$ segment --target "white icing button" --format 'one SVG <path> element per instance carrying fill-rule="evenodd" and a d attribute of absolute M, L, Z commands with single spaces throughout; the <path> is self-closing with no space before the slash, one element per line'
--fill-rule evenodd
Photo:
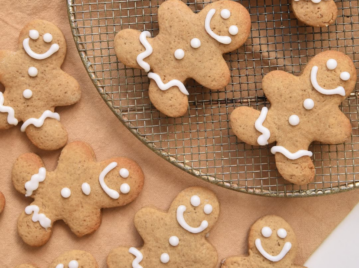
<path fill-rule="evenodd" d="M 225 9 L 221 10 L 221 17 L 224 19 L 228 19 L 230 17 L 231 13 L 228 9 Z"/>
<path fill-rule="evenodd" d="M 322 1 L 320 0 L 310 0 L 314 3 L 320 3 Z"/>
<path fill-rule="evenodd" d="M 213 209 L 212 205 L 208 204 L 207 203 L 204 207 L 204 213 L 208 215 L 212 213 Z"/>
<path fill-rule="evenodd" d="M 171 238 L 170 236 L 169 242 L 171 246 L 175 246 L 174 247 L 179 245 L 179 238 L 176 236 L 172 236 Z"/>
<path fill-rule="evenodd" d="M 71 195 L 71 190 L 68 188 L 63 188 L 61 191 L 61 196 L 64 198 L 69 198 Z"/>
<path fill-rule="evenodd" d="M 314 108 L 314 101 L 312 99 L 308 98 L 309 99 L 305 99 L 303 103 L 304 108 L 308 110 L 310 110 Z"/>
<path fill-rule="evenodd" d="M 120 187 L 120 189 L 121 193 L 126 194 L 128 194 L 130 191 L 130 187 L 127 183 L 123 183 Z"/>
<path fill-rule="evenodd" d="M 283 239 L 287 237 L 287 231 L 285 229 L 281 228 L 279 229 L 278 229 L 277 233 L 278 237 L 282 238 Z"/>
<path fill-rule="evenodd" d="M 196 195 L 195 195 L 191 197 L 191 202 L 192 206 L 197 207 L 199 206 L 201 202 L 199 197 Z"/>
<path fill-rule="evenodd" d="M 268 238 L 269 237 L 272 235 L 272 231 L 271 228 L 266 226 L 267 227 L 263 227 L 261 231 L 261 232 L 263 236 Z"/>
<path fill-rule="evenodd" d="M 27 89 L 23 91 L 23 97 L 27 99 L 31 98 L 33 94 L 31 90 L 29 89 Z"/>
<path fill-rule="evenodd" d="M 49 33 L 45 33 L 43 36 L 43 38 L 44 42 L 49 43 L 53 40 L 53 36 Z"/>
<path fill-rule="evenodd" d="M 73 260 L 69 262 L 68 267 L 69 268 L 78 268 L 79 267 L 79 263 L 75 260 Z"/>
<path fill-rule="evenodd" d="M 181 49 L 177 49 L 174 54 L 175 58 L 179 60 L 183 59 L 185 55 L 185 52 Z"/>
<path fill-rule="evenodd" d="M 329 59 L 326 64 L 327 68 L 330 70 L 334 70 L 337 66 L 337 61 L 334 59 Z"/>
<path fill-rule="evenodd" d="M 191 41 L 191 47 L 194 48 L 199 48 L 201 45 L 201 41 L 197 38 L 193 38 Z"/>
<path fill-rule="evenodd" d="M 346 81 L 350 79 L 350 74 L 347 72 L 342 72 L 340 75 L 340 79 L 344 81 Z"/>
<path fill-rule="evenodd" d="M 39 32 L 36 30 L 30 30 L 29 33 L 29 37 L 34 40 L 38 39 L 39 37 Z"/>
<path fill-rule="evenodd" d="M 90 195 L 91 191 L 91 188 L 89 184 L 87 183 L 83 183 L 81 187 L 82 188 L 82 192 L 86 195 Z"/>
<path fill-rule="evenodd" d="M 289 121 L 290 125 L 295 126 L 299 124 L 300 120 L 298 116 L 296 115 L 292 115 L 289 117 Z"/>
<path fill-rule="evenodd" d="M 161 262 L 166 264 L 167 263 L 169 262 L 170 258 L 168 254 L 167 253 L 163 253 L 160 258 Z"/>
<path fill-rule="evenodd" d="M 36 77 L 38 75 L 38 71 L 36 67 L 30 67 L 28 70 L 28 72 L 29 76 L 34 77 Z"/>
<path fill-rule="evenodd" d="M 119 173 L 121 177 L 126 179 L 127 178 L 129 177 L 129 171 L 125 168 L 121 168 L 119 172 Z"/>
<path fill-rule="evenodd" d="M 233 25 L 229 27 L 229 32 L 231 35 L 235 35 L 238 34 L 238 27 L 235 25 Z"/>

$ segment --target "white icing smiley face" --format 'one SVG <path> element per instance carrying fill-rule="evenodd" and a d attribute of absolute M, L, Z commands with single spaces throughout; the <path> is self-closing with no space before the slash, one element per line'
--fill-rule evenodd
<path fill-rule="evenodd" d="M 79 266 L 79 265 L 78 261 L 74 260 L 70 261 L 68 264 L 68 268 L 78 268 Z M 63 265 L 65 264 L 59 264 L 55 267 L 58 268 L 67 268 Z"/>
<path fill-rule="evenodd" d="M 58 51 L 60 47 L 59 46 L 58 44 L 52 44 L 50 48 L 44 53 L 40 54 L 36 53 L 31 49 L 30 44 L 30 38 L 33 40 L 37 40 L 38 39 L 40 35 L 38 31 L 36 30 L 30 30 L 29 33 L 29 38 L 25 38 L 23 41 L 23 47 L 26 53 L 31 57 L 38 60 L 43 60 L 48 58 Z M 43 36 L 43 41 L 47 43 L 51 43 L 53 39 L 53 36 L 49 33 L 45 33 Z"/>
<path fill-rule="evenodd" d="M 261 242 L 261 238 L 257 238 L 255 241 L 255 245 L 257 249 L 261 254 L 264 257 L 270 261 L 275 262 L 277 262 L 281 260 L 285 257 L 292 247 L 292 245 L 290 242 L 286 242 L 283 247 L 281 251 L 278 255 L 274 256 L 268 253 L 263 247 Z M 268 238 L 272 236 L 272 232 L 273 233 L 271 228 L 267 226 L 266 226 L 262 228 L 261 233 L 264 238 Z M 277 232 L 277 236 L 282 239 L 285 239 L 287 236 L 287 231 L 283 228 L 279 228 Z"/>
<path fill-rule="evenodd" d="M 103 190 L 107 195 L 113 199 L 118 199 L 121 195 L 116 191 L 108 187 L 106 183 L 105 182 L 105 178 L 108 173 L 112 170 L 118 166 L 117 162 L 112 162 L 102 171 L 99 177 L 99 181 L 101 186 Z M 127 183 L 123 183 L 120 187 L 120 192 L 124 194 L 128 194 L 130 191 L 130 187 Z M 119 174 L 122 178 L 128 178 L 129 174 L 128 170 L 124 168 L 120 169 Z"/>

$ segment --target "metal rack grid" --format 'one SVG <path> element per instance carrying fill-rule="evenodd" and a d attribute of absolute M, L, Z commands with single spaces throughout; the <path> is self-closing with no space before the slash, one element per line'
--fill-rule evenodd
<path fill-rule="evenodd" d="M 114 49 L 114 37 L 119 30 L 129 28 L 150 31 L 153 37 L 158 34 L 157 10 L 163 0 L 150 1 L 138 0 L 68 0 L 68 12 L 74 38 L 82 60 L 94 84 L 105 101 L 115 114 L 134 134 L 151 149 L 178 167 L 206 181 L 241 192 L 271 196 L 316 196 L 349 190 L 359 186 L 359 179 L 356 175 L 359 170 L 359 127 L 358 123 L 359 107 L 358 98 L 359 86 L 340 107 L 352 122 L 353 130 L 350 140 L 343 144 L 333 145 L 313 143 L 309 150 L 313 151 L 313 159 L 316 170 L 316 179 L 306 186 L 297 186 L 285 181 L 278 172 L 269 146 L 257 147 L 250 146 L 238 140 L 231 130 L 229 124 L 229 114 L 240 105 L 250 106 L 258 109 L 269 105 L 261 89 L 261 82 L 264 75 L 273 70 L 283 70 L 298 75 L 309 60 L 317 53 L 330 49 L 341 51 L 351 57 L 356 67 L 359 68 L 359 28 L 358 1 L 345 1 L 336 2 L 340 12 L 335 24 L 325 28 L 312 28 L 298 22 L 290 10 L 290 0 L 240 0 L 241 4 L 248 8 L 251 15 L 252 27 L 251 34 L 245 45 L 238 50 L 225 55 L 231 72 L 231 81 L 224 91 L 209 91 L 193 81 L 186 87 L 190 90 L 189 109 L 186 115 L 180 118 L 169 118 L 161 114 L 151 105 L 148 95 L 148 78 L 144 71 L 128 68 L 117 60 Z M 209 1 L 188 0 L 187 5 L 195 12 L 200 11 Z"/>

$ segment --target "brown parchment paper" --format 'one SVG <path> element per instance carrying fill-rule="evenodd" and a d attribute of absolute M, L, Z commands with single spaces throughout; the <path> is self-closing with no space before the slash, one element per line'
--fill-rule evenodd
<path fill-rule="evenodd" d="M 61 116 L 61 120 L 69 132 L 69 141 L 81 140 L 89 143 L 94 149 L 99 160 L 117 156 L 127 156 L 137 161 L 144 171 L 146 177 L 145 186 L 138 199 L 126 207 L 104 210 L 102 225 L 95 233 L 80 239 L 71 233 L 65 223 L 57 222 L 54 228 L 52 237 L 46 245 L 40 248 L 32 248 L 24 244 L 17 233 L 17 217 L 31 201 L 20 194 L 13 188 L 11 180 L 12 164 L 21 153 L 32 152 L 38 153 L 44 160 L 48 170 L 54 169 L 60 152 L 44 152 L 34 147 L 20 130 L 20 126 L 4 131 L 0 131 L 0 190 L 5 194 L 7 201 L 6 208 L 0 216 L 0 267 L 13 267 L 22 263 L 34 263 L 40 268 L 46 268 L 49 263 L 64 251 L 75 249 L 85 250 L 93 254 L 101 267 L 106 267 L 106 258 L 111 249 L 121 245 L 140 246 L 142 241 L 133 224 L 133 216 L 142 206 L 153 205 L 164 210 L 168 209 L 173 199 L 179 192 L 187 187 L 196 185 L 209 188 L 217 194 L 221 204 L 220 218 L 210 235 L 209 240 L 218 250 L 219 260 L 232 255 L 247 254 L 247 234 L 251 225 L 260 217 L 272 213 L 285 218 L 292 226 L 298 238 L 299 248 L 296 261 L 302 264 L 359 201 L 359 191 L 354 191 L 323 197 L 299 199 L 287 199 L 260 197 L 229 191 L 202 181 L 173 166 L 155 154 L 133 136 L 112 113 L 97 92 L 83 66 L 75 46 L 68 21 L 65 0 L 16 0 L 0 0 L 0 49 L 17 50 L 17 38 L 20 31 L 25 24 L 33 19 L 44 19 L 55 23 L 63 32 L 67 40 L 68 52 L 63 68 L 80 82 L 83 94 L 82 100 L 75 106 L 57 109 Z"/>

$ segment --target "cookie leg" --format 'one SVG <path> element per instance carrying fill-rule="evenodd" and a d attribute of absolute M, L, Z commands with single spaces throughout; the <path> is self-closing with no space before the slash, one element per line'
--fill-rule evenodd
<path fill-rule="evenodd" d="M 82 213 L 76 213 L 77 209 L 73 209 L 75 210 L 67 213 L 68 217 L 67 217 L 63 219 L 65 223 L 69 226 L 72 232 L 79 237 L 92 233 L 98 229 L 101 223 L 101 210 L 97 208 L 93 208 L 89 206 L 90 207 L 82 207 L 81 212 Z"/>
<path fill-rule="evenodd" d="M 10 124 L 8 122 L 8 113 L 4 113 L 0 112 L 0 130 L 3 130 L 8 129 L 12 127 L 14 126 Z"/>
<path fill-rule="evenodd" d="M 170 117 L 178 117 L 182 116 L 187 112 L 188 106 L 188 96 L 182 93 L 177 86 L 175 86 L 163 91 L 160 89 L 155 81 L 151 79 L 149 89 L 149 96 L 152 103 L 159 111 L 166 115 Z"/>
<path fill-rule="evenodd" d="M 250 265 L 249 257 L 232 257 L 227 259 L 222 263 L 221 268 L 252 268 L 251 263 Z"/>
<path fill-rule="evenodd" d="M 34 145 L 41 149 L 46 150 L 55 150 L 60 148 L 64 146 L 67 142 L 68 135 L 67 132 L 61 123 L 55 119 L 49 118 L 44 121 L 44 124 L 38 128 L 33 125 L 29 125 L 26 129 L 26 133 L 29 138 Z"/>
<path fill-rule="evenodd" d="M 110 268 L 129 268 L 133 267 L 132 264 L 136 257 L 129 252 L 129 248 L 122 247 L 118 247 L 120 248 L 113 249 L 110 253 L 107 258 L 107 266 Z"/>

